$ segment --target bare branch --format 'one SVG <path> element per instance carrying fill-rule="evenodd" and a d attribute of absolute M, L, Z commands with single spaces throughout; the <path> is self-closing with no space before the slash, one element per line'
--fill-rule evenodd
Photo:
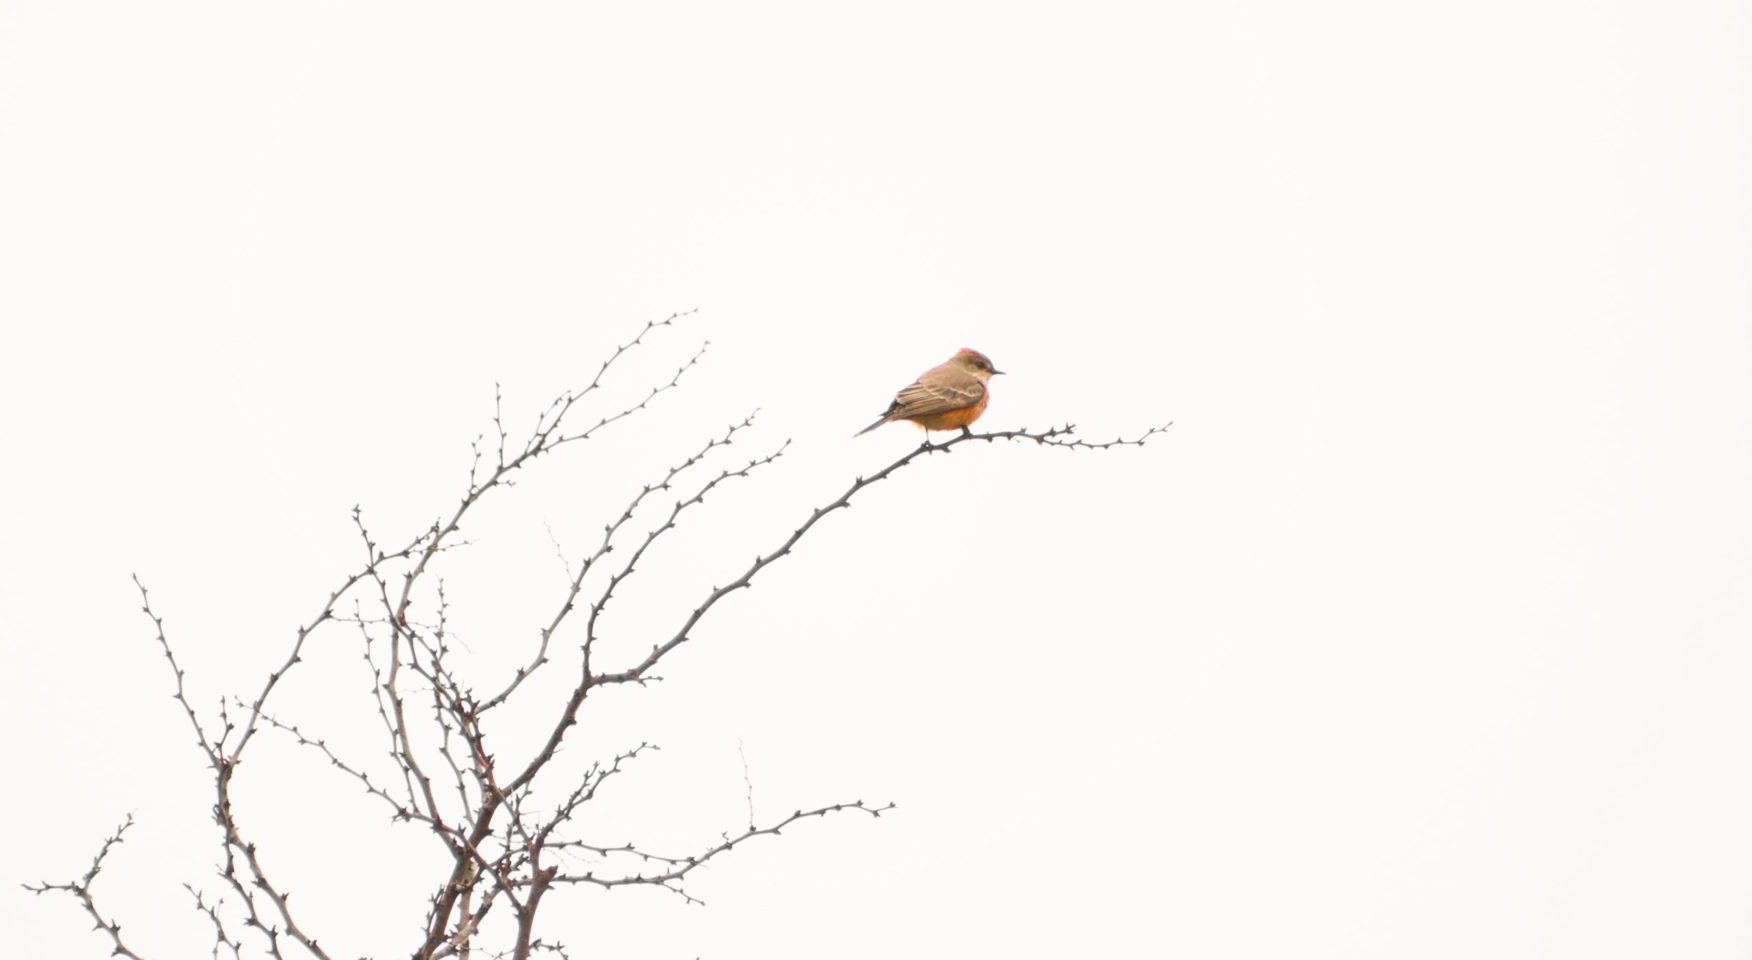
<path fill-rule="evenodd" d="M 319 751 L 329 762 L 331 766 L 358 781 L 368 794 L 380 798 L 392 808 L 395 820 L 416 821 L 426 824 L 448 838 L 458 839 L 454 829 L 396 799 L 382 787 L 372 781 L 368 773 L 340 759 L 328 745 L 325 739 L 307 737 L 298 726 L 280 721 L 270 713 L 264 711 L 260 716 L 268 725 L 291 736 L 298 745 Z"/>
<path fill-rule="evenodd" d="M 634 573 L 636 566 L 656 540 L 676 527 L 676 521 L 686 509 L 704 502 L 706 494 L 727 480 L 747 477 L 755 470 L 771 463 L 783 455 L 789 447 L 791 441 L 787 440 L 776 450 L 767 456 L 751 460 L 743 467 L 733 470 L 726 469 L 699 488 L 694 495 L 675 503 L 668 518 L 650 532 L 621 569 L 610 577 L 601 594 L 592 606 L 587 622 L 584 650 L 584 676 L 589 677 L 590 656 L 596 639 L 596 625 L 617 587 Z"/>
<path fill-rule="evenodd" d="M 601 877 L 592 872 L 581 874 L 557 874 L 551 878 L 550 883 L 591 884 L 606 888 L 634 885 L 649 885 L 658 886 L 677 894 L 689 903 L 704 904 L 681 888 L 680 883 L 693 870 L 755 837 L 779 834 L 782 829 L 800 820 L 846 811 L 861 811 L 878 818 L 885 812 L 897 808 L 893 803 L 873 807 L 860 800 L 850 803 L 835 804 L 805 811 L 799 810 L 775 824 L 762 828 L 752 827 L 736 837 L 725 836 L 722 842 L 696 855 L 678 858 L 658 856 L 641 852 L 629 845 L 618 848 L 587 848 L 606 854 L 623 852 L 638 856 L 647 861 L 659 861 L 669 866 L 664 869 L 648 874 L 640 872 L 630 876 Z"/>
<path fill-rule="evenodd" d="M 1133 438 L 1117 437 L 1113 441 L 1099 442 L 1085 441 L 1075 436 L 1076 425 L 1067 423 L 1064 427 L 1049 429 L 1036 434 L 1025 429 L 1010 431 L 1001 431 L 982 434 L 963 434 L 944 443 L 935 445 L 935 450 L 943 450 L 957 443 L 973 440 L 983 440 L 989 443 L 998 439 L 1031 440 L 1039 445 L 1071 449 L 1100 450 L 1124 446 L 1143 446 L 1150 437 L 1166 432 L 1174 424 L 1170 422 L 1148 428 L 1145 432 Z"/>
<path fill-rule="evenodd" d="M 286 659 L 278 669 L 271 672 L 250 707 L 250 716 L 236 745 L 227 750 L 223 742 L 215 745 L 221 755 L 228 756 L 232 763 L 239 759 L 258 728 L 259 713 L 286 672 L 302 660 L 301 654 L 305 643 L 315 630 L 334 616 L 335 605 L 361 580 L 377 577 L 378 570 L 383 564 L 410 556 L 423 540 L 423 535 L 395 554 L 374 553 L 364 568 L 348 576 L 339 588 L 330 594 L 324 606 L 312 620 L 297 628 L 294 641 Z M 363 531 L 359 507 L 354 506 L 353 517 Z"/>
<path fill-rule="evenodd" d="M 632 499 L 613 522 L 605 526 L 603 538 L 597 549 L 582 561 L 575 575 L 570 576 L 568 590 L 561 605 L 540 633 L 538 646 L 534 657 L 528 664 L 518 669 L 506 688 L 482 702 L 480 709 L 485 712 L 503 704 L 529 676 L 548 661 L 547 654 L 553 636 L 576 606 L 576 599 L 590 570 L 605 556 L 614 549 L 613 537 L 634 515 L 643 502 L 654 492 L 670 490 L 673 483 L 690 468 L 701 462 L 717 448 L 731 445 L 737 433 L 749 427 L 754 422 L 755 414 L 751 414 L 740 422 L 728 427 L 723 437 L 710 439 L 705 446 L 682 462 L 670 468 L 660 481 L 645 486 Z M 591 620 L 594 625 L 597 608 L 593 606 Z"/>
<path fill-rule="evenodd" d="M 279 889 L 268 879 L 258 856 L 255 843 L 244 840 L 233 816 L 229 792 L 230 780 L 236 768 L 235 761 L 224 761 L 216 784 L 218 799 L 214 814 L 223 831 L 226 850 L 226 860 L 221 875 L 245 903 L 249 913 L 246 925 L 256 927 L 267 941 L 269 953 L 276 958 L 283 957 L 279 944 L 280 931 L 263 920 L 257 908 L 252 889 L 261 891 L 275 908 L 285 932 L 319 960 L 330 960 L 329 955 L 295 922 L 288 903 L 289 895 Z M 250 878 L 247 885 L 236 869 L 236 854 L 241 854 L 249 870 Z"/>
<path fill-rule="evenodd" d="M 703 603 L 692 611 L 680 628 L 670 639 L 654 647 L 642 662 L 624 671 L 592 676 L 591 685 L 637 682 L 665 656 L 690 638 L 690 632 L 719 601 L 735 591 L 749 587 L 753 579 L 761 570 L 790 553 L 793 547 L 824 517 L 837 510 L 849 508 L 852 499 L 859 491 L 885 478 L 924 455 L 951 452 L 954 446 L 967 441 L 1026 440 L 1039 444 L 1067 448 L 1102 449 L 1123 445 L 1140 446 L 1151 436 L 1168 428 L 1154 427 L 1138 437 L 1097 444 L 1086 443 L 1075 438 L 1073 425 L 1052 428 L 1036 433 L 1025 429 L 978 434 L 964 433 L 942 443 L 933 444 L 928 441 L 872 475 L 858 478 L 837 500 L 817 509 L 773 552 L 759 557 L 736 579 L 711 591 Z"/>
<path fill-rule="evenodd" d="M 660 321 L 649 321 L 634 339 L 618 347 L 584 389 L 563 394 L 544 412 L 523 452 L 506 461 L 502 451 L 498 467 L 485 482 L 475 482 L 472 475 L 469 489 L 447 522 L 433 525 L 400 550 L 387 554 L 377 552 L 367 536 L 368 549 L 373 551 L 365 568 L 349 576 L 312 621 L 298 628 L 288 659 L 270 675 L 252 705 L 252 711 L 239 742 L 228 752 L 232 760 L 238 759 L 257 729 L 257 714 L 287 671 L 300 662 L 303 645 L 313 631 L 333 616 L 334 604 L 362 579 L 377 577 L 377 571 L 384 563 L 417 555 L 413 569 L 404 576 L 402 593 L 392 620 L 404 623 L 414 586 L 468 512 L 489 491 L 507 482 L 508 477 L 530 460 L 567 443 L 590 438 L 599 429 L 646 408 L 653 399 L 678 385 L 683 375 L 702 358 L 705 346 L 681 366 L 668 382 L 654 388 L 637 404 L 604 418 L 590 428 L 568 435 L 559 433 L 566 416 L 578 401 L 598 389 L 604 375 L 623 354 L 640 345 L 653 329 L 668 326 L 691 311 L 671 315 Z M 496 394 L 495 422 L 502 429 Z"/>
<path fill-rule="evenodd" d="M 743 741 L 738 737 L 738 753 L 741 764 L 743 776 L 745 782 L 748 819 L 748 825 L 751 830 L 754 826 L 756 818 L 754 800 L 754 788 Z"/>
<path fill-rule="evenodd" d="M 222 901 L 212 904 L 206 902 L 201 892 L 190 884 L 184 882 L 183 886 L 195 900 L 195 908 L 208 917 L 214 929 L 215 942 L 212 951 L 213 960 L 218 960 L 221 948 L 228 949 L 234 960 L 242 960 L 242 941 L 230 939 L 218 911 L 219 907 L 224 906 Z"/>
<path fill-rule="evenodd" d="M 141 960 L 141 956 L 125 945 L 120 935 L 121 925 L 113 920 L 106 920 L 97 908 L 91 889 L 111 848 L 123 841 L 123 835 L 135 823 L 131 812 L 123 822 L 103 843 L 86 873 L 79 879 L 65 883 L 21 884 L 25 889 L 39 895 L 52 891 L 65 892 L 75 897 L 94 921 L 94 929 L 104 931 L 110 938 L 113 945 L 112 955 Z"/>
<path fill-rule="evenodd" d="M 141 596 L 142 611 L 153 623 L 158 643 L 172 671 L 175 681 L 174 697 L 182 707 L 197 737 L 197 743 L 210 761 L 217 761 L 217 747 L 206 735 L 195 711 L 186 695 L 184 683 L 185 675 L 177 661 L 164 632 L 163 619 L 156 614 L 150 603 L 148 592 L 138 575 L 134 574 L 132 579 Z M 228 720 L 224 729 L 229 730 Z"/>
<path fill-rule="evenodd" d="M 543 825 L 532 839 L 532 844 L 538 847 L 546 846 L 549 838 L 557 828 L 571 818 L 579 807 L 593 799 L 604 782 L 621 771 L 623 763 L 629 762 L 647 750 L 653 751 L 661 749 L 653 744 L 641 742 L 638 746 L 615 756 L 606 770 L 600 763 L 592 765 L 580 784 L 556 810 L 547 823 Z"/>

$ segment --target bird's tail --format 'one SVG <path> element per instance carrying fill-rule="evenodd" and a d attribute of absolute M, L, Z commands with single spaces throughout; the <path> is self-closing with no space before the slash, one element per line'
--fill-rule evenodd
<path fill-rule="evenodd" d="M 890 421 L 886 414 L 868 426 L 853 435 L 855 437 L 865 434 Z"/>

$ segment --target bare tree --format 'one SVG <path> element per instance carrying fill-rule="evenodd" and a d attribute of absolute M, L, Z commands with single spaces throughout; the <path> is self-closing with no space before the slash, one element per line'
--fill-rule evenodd
<path fill-rule="evenodd" d="M 539 951 L 565 956 L 564 945 L 537 937 L 541 907 L 557 886 L 655 886 L 697 903 L 684 884 L 694 870 L 759 837 L 775 835 L 796 822 L 843 813 L 879 817 L 895 805 L 858 799 L 821 805 L 756 825 L 750 796 L 750 823 L 704 848 L 672 855 L 628 844 L 593 844 L 577 832 L 579 816 L 604 787 L 654 746 L 644 742 L 595 763 L 554 789 L 564 770 L 552 761 L 596 692 L 613 687 L 644 686 L 719 604 L 787 555 L 828 515 L 848 506 L 861 491 L 916 461 L 971 442 L 1021 441 L 1069 450 L 1141 445 L 1164 425 L 1134 438 L 1095 443 L 1079 438 L 1073 426 L 959 434 L 941 443 L 926 442 L 871 475 L 856 478 L 837 498 L 813 510 L 768 552 L 690 605 L 677 604 L 679 626 L 632 662 L 598 662 L 599 623 L 605 610 L 654 544 L 719 485 L 749 476 L 784 455 L 789 441 L 756 458 L 713 469 L 754 418 L 732 424 L 636 492 L 605 526 L 599 543 L 577 563 L 523 664 L 500 681 L 481 685 L 454 670 L 448 600 L 437 568 L 469 514 L 535 461 L 631 417 L 680 384 L 704 353 L 704 346 L 634 404 L 589 421 L 583 411 L 618 360 L 682 314 L 649 323 L 605 361 L 588 384 L 554 398 L 526 436 L 508 431 L 496 390 L 493 431 L 476 440 L 467 485 L 454 508 L 404 543 L 386 548 L 353 508 L 361 559 L 290 639 L 284 659 L 251 696 L 222 700 L 214 716 L 197 711 L 185 689 L 183 666 L 143 583 L 134 579 L 157 646 L 168 664 L 175 696 L 212 774 L 213 815 L 219 833 L 219 898 L 185 883 L 196 909 L 211 922 L 214 957 L 306 955 L 327 960 L 337 954 L 302 923 L 256 842 L 239 821 L 233 799 L 239 765 L 262 730 L 273 730 L 312 751 L 386 808 L 394 821 L 418 825 L 443 849 L 444 875 L 433 879 L 427 912 L 410 941 L 414 960 L 482 955 L 523 959 Z M 270 710 L 276 692 L 300 663 L 311 635 L 328 626 L 355 631 L 371 674 L 376 713 L 389 747 L 390 773 L 383 777 Z M 498 710 L 530 691 L 527 680 L 558 662 L 561 630 L 575 640 L 563 659 L 571 688 L 525 761 L 506 765 L 486 745 Z M 86 874 L 72 882 L 25 884 L 34 893 L 62 892 L 76 899 L 121 957 L 140 958 L 122 939 L 120 923 L 101 912 L 91 889 L 107 855 L 134 823 L 131 815 L 103 844 Z M 662 518 L 642 539 L 624 530 L 641 510 Z M 595 869 L 579 870 L 578 852 L 593 856 Z M 537 804 L 538 786 L 563 799 Z"/>

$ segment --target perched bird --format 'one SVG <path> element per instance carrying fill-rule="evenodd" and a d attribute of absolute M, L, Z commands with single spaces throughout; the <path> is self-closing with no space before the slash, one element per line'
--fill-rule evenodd
<path fill-rule="evenodd" d="M 984 354 L 964 347 L 947 361 L 926 371 L 911 384 L 900 391 L 882 416 L 856 435 L 862 435 L 886 423 L 902 420 L 910 421 L 928 431 L 960 429 L 965 433 L 972 432 L 967 428 L 982 415 L 989 401 L 987 382 L 991 376 L 1001 374 Z"/>

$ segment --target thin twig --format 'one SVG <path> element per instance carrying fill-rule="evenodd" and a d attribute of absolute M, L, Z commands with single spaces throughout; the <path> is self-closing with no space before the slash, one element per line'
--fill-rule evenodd
<path fill-rule="evenodd" d="M 214 930 L 215 941 L 212 951 L 213 960 L 218 960 L 221 947 L 229 949 L 234 960 L 241 960 L 243 945 L 241 941 L 229 938 L 218 911 L 223 905 L 223 900 L 210 905 L 206 902 L 201 892 L 188 882 L 182 885 L 195 900 L 195 908 L 209 918 Z"/>
<path fill-rule="evenodd" d="M 725 836 L 722 842 L 696 855 L 681 858 L 665 857 L 641 853 L 629 845 L 622 848 L 608 848 L 602 852 L 630 852 L 649 860 L 660 861 L 670 866 L 654 873 L 603 877 L 591 872 L 580 874 L 557 874 L 551 878 L 550 883 L 591 884 L 606 888 L 634 885 L 649 885 L 658 886 L 677 894 L 689 903 L 704 904 L 681 888 L 680 883 L 693 870 L 754 837 L 779 834 L 782 829 L 800 820 L 845 811 L 861 811 L 878 818 L 885 812 L 897 808 L 893 803 L 873 807 L 861 800 L 850 803 L 835 804 L 810 810 L 799 810 L 775 824 L 762 828 L 752 827 L 736 837 Z"/>
<path fill-rule="evenodd" d="M 141 956 L 127 947 L 121 937 L 120 923 L 105 918 L 98 909 L 91 891 L 91 887 L 102 868 L 105 859 L 113 847 L 121 843 L 125 832 L 135 824 L 131 812 L 119 827 L 103 842 L 90 867 L 81 878 L 65 883 L 21 884 L 25 889 L 39 895 L 52 891 L 65 892 L 75 897 L 94 922 L 94 929 L 104 931 L 113 943 L 112 955 L 141 960 Z"/>

